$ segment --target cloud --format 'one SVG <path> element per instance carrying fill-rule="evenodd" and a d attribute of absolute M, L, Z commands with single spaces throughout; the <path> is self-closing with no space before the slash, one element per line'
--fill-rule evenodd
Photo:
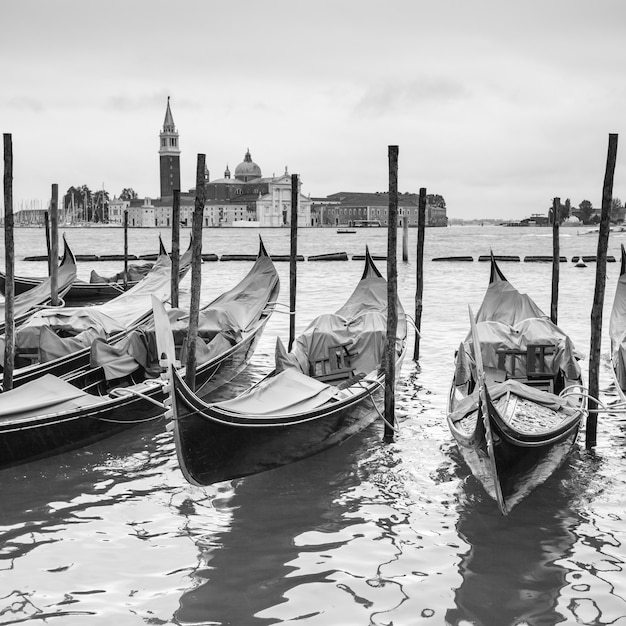
<path fill-rule="evenodd" d="M 355 106 L 355 113 L 367 116 L 375 116 L 407 112 L 413 112 L 417 106 L 428 105 L 444 105 L 457 103 L 470 97 L 470 91 L 463 83 L 443 77 L 422 77 L 406 82 L 400 81 L 379 83 L 368 88 Z"/>
<path fill-rule="evenodd" d="M 27 96 L 22 96 L 9 98 L 2 105 L 8 109 L 16 110 L 20 112 L 27 111 L 38 113 L 43 112 L 46 107 L 41 99 Z"/>

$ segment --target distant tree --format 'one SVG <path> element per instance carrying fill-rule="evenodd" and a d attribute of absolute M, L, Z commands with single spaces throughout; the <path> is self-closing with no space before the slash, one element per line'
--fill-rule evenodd
<path fill-rule="evenodd" d="M 587 200 L 583 200 L 579 205 L 581 220 L 584 223 L 589 223 L 591 219 L 593 212 L 593 206 L 591 202 Z"/>
<path fill-rule="evenodd" d="M 63 208 L 64 208 L 67 221 L 74 220 L 80 220 L 82 211 L 80 207 L 80 200 L 81 196 L 80 187 L 70 186 L 63 197 Z"/>
<path fill-rule="evenodd" d="M 120 199 L 127 201 L 129 201 L 133 199 L 136 199 L 138 196 L 134 189 L 132 188 L 124 188 L 120 194 Z"/>
<path fill-rule="evenodd" d="M 93 214 L 92 193 L 87 185 L 82 185 L 78 190 L 80 203 L 82 207 L 82 215 L 84 220 L 91 222 L 93 219 Z M 75 202 L 77 200 L 75 197 Z"/>
<path fill-rule="evenodd" d="M 439 207 L 444 208 L 446 207 L 445 199 L 441 195 L 437 194 L 427 194 L 426 199 L 427 203 L 431 206 Z"/>
<path fill-rule="evenodd" d="M 610 221 L 615 223 L 618 222 L 623 222 L 625 217 L 626 209 L 622 204 L 622 202 L 618 197 L 612 198 L 610 213 Z"/>
<path fill-rule="evenodd" d="M 564 205 L 561 206 L 560 221 L 562 223 L 568 219 L 570 217 L 571 213 L 571 202 L 569 198 L 567 198 Z"/>
<path fill-rule="evenodd" d="M 106 223 L 108 220 L 108 214 L 109 194 L 106 190 L 102 189 L 96 191 L 93 196 L 93 221 Z"/>

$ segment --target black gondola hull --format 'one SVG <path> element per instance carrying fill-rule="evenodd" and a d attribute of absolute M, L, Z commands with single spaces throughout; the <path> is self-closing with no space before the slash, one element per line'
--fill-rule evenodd
<path fill-rule="evenodd" d="M 175 422 L 175 436 L 179 464 L 188 482 L 202 486 L 251 475 L 283 466 L 309 457 L 341 443 L 366 427 L 378 418 L 377 410 L 381 412 L 384 393 L 380 387 L 371 394 L 364 394 L 359 402 L 319 412 L 316 416 L 301 422 L 281 425 L 265 425 L 260 427 L 226 424 L 201 415 L 202 406 L 182 388 L 178 387 L 175 392 L 184 402 L 178 404 L 180 412 Z"/>
<path fill-rule="evenodd" d="M 0 468 L 34 460 L 85 446 L 147 421 L 162 416 L 165 410 L 163 406 L 157 406 L 154 402 L 163 403 L 165 395 L 162 385 L 152 380 L 133 388 L 155 402 L 134 394 L 125 395 L 124 388 L 120 390 L 123 396 L 103 396 L 101 405 L 56 415 L 43 415 L 20 426 L 0 420 Z M 248 363 L 261 336 L 268 319 L 264 316 L 255 330 L 242 341 L 222 355 L 198 367 L 196 373 L 196 381 L 205 398 L 237 375 Z M 102 372 L 86 371 L 71 378 L 70 382 L 77 387 L 85 389 L 106 386 Z"/>

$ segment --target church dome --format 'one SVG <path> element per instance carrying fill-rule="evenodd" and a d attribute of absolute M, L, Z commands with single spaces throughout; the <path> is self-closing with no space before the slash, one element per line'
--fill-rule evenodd
<path fill-rule="evenodd" d="M 244 161 L 235 167 L 235 178 L 246 182 L 261 177 L 261 170 L 259 166 L 252 161 L 249 149 L 248 149 L 244 157 Z"/>

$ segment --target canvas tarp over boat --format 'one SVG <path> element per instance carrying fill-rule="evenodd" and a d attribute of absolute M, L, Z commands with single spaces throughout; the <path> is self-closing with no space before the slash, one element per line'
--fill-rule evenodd
<path fill-rule="evenodd" d="M 167 255 L 161 255 L 148 275 L 131 289 L 108 302 L 99 305 L 43 310 L 36 313 L 16 332 L 16 349 L 24 351 L 39 351 L 39 360 L 43 363 L 74 352 L 90 345 L 98 337 L 105 337 L 128 328 L 139 321 L 152 310 L 152 295 L 164 301 L 169 296 L 171 288 L 171 261 Z"/>
<path fill-rule="evenodd" d="M 215 404 L 223 411 L 234 413 L 244 414 L 249 417 L 272 415 L 285 416 L 310 411 L 326 403 L 340 392 L 337 388 L 309 377 L 292 368 L 288 368 L 265 380 L 264 384 L 252 387 L 238 397 Z"/>
<path fill-rule="evenodd" d="M 476 323 L 492 320 L 498 320 L 513 326 L 522 320 L 530 318 L 543 318 L 547 317 L 529 296 L 521 293 L 506 280 L 496 276 L 489 284 L 485 296 L 476 316 Z"/>
<path fill-rule="evenodd" d="M 17 318 L 40 306 L 47 304 L 51 299 L 51 286 L 52 280 L 49 276 L 39 284 L 28 290 L 14 297 L 13 315 Z M 61 297 L 66 293 L 76 278 L 76 264 L 73 256 L 66 243 L 66 249 L 64 258 L 58 269 L 57 280 L 57 293 Z M 5 300 L 0 303 L 0 321 L 4 324 L 5 314 Z"/>
<path fill-rule="evenodd" d="M 199 311 L 198 334 L 196 345 L 196 364 L 202 365 L 239 342 L 246 332 L 252 329 L 264 310 L 278 280 L 278 276 L 269 257 L 264 255 L 258 258 L 250 272 L 231 290 L 222 294 L 211 303 Z M 147 371 L 157 375 L 160 370 L 154 326 L 152 322 L 143 328 L 130 333 L 127 338 L 115 346 L 110 346 L 101 341 L 94 342 L 91 351 L 91 367 L 102 366 L 108 380 L 127 375 L 141 366 Z M 180 346 L 185 342 L 189 324 L 189 313 L 180 309 L 169 309 L 167 313 L 175 343 Z"/>
<path fill-rule="evenodd" d="M 100 276 L 95 270 L 91 270 L 89 282 L 91 284 L 116 283 L 123 283 L 125 276 L 127 281 L 134 282 L 141 280 L 145 277 L 153 266 L 152 262 L 142 264 L 129 264 L 126 272 L 122 271 L 108 277 Z"/>
<path fill-rule="evenodd" d="M 16 388 L 0 394 L 0 420 L 5 427 L 7 422 L 18 424 L 23 421 L 28 422 L 33 418 L 45 414 L 51 414 L 84 406 L 95 404 L 102 402 L 101 398 L 93 396 L 53 375 L 46 374 L 36 380 L 26 383 Z"/>
<path fill-rule="evenodd" d="M 626 274 L 621 274 L 618 280 L 609 325 L 609 333 L 611 345 L 611 354 L 616 380 L 622 389 L 626 389 Z"/>
<path fill-rule="evenodd" d="M 520 353 L 520 358 L 524 355 L 528 346 L 534 344 L 548 344 L 554 346 L 553 352 L 545 354 L 546 368 L 554 373 L 561 369 L 566 379 L 577 380 L 580 376 L 580 368 L 577 361 L 581 355 L 575 350 L 569 337 L 548 319 L 532 317 L 523 320 L 514 325 L 491 321 L 484 321 L 476 324 L 484 368 L 498 369 L 499 363 L 499 352 L 506 350 L 513 350 Z M 464 353 L 457 361 L 455 376 L 456 385 L 469 381 L 470 372 L 467 363 L 473 361 L 473 348 L 471 336 L 466 339 L 460 350 Z M 507 375 L 513 375 L 512 371 L 507 370 Z"/>
<path fill-rule="evenodd" d="M 380 364 L 385 349 L 386 327 L 386 315 L 375 311 L 368 311 L 349 320 L 338 314 L 324 314 L 315 319 L 296 340 L 290 354 L 285 351 L 281 341 L 277 347 L 277 368 L 294 367 L 304 374 L 309 374 L 312 364 L 327 357 L 331 348 L 341 346 L 349 356 L 351 369 L 356 373 L 367 374 Z"/>
<path fill-rule="evenodd" d="M 342 307 L 333 314 L 324 314 L 313 320 L 295 342 L 291 352 L 287 353 L 281 341 L 277 345 L 276 363 L 277 369 L 281 370 L 287 367 L 295 367 L 301 372 L 308 375 L 311 370 L 311 365 L 320 360 L 328 357 L 330 348 L 341 346 L 349 356 L 351 368 L 357 373 L 367 374 L 380 364 L 385 348 L 387 325 L 387 281 L 379 275 L 371 274 L 360 281 L 351 296 Z M 404 326 L 406 322 L 401 305 L 398 301 L 398 312 L 399 326 Z M 404 328 L 398 327 L 398 336 L 405 336 Z"/>

